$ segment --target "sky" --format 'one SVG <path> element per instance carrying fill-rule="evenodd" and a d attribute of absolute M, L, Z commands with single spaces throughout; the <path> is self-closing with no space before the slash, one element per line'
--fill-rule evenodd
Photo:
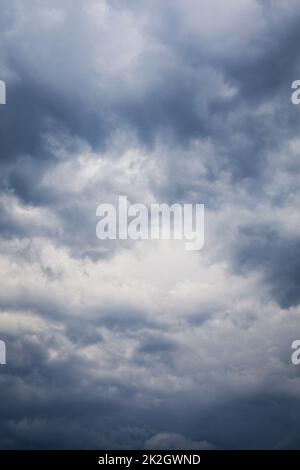
<path fill-rule="evenodd" d="M 300 78 L 300 12 L 297 0 L 211 0 L 205 3 L 194 0 L 0 0 L 0 79 L 6 82 L 7 100 L 0 110 L 0 339 L 6 342 L 7 364 L 0 367 L 0 449 L 291 449 L 300 448 L 300 368 L 291 363 L 291 343 L 300 337 L 300 185 L 300 107 L 291 104 L 291 83 Z M 96 236 L 96 207 L 103 202 L 114 203 L 123 194 L 133 203 L 205 204 L 205 242 L 202 251 L 187 252 L 179 240 L 99 240 Z"/>

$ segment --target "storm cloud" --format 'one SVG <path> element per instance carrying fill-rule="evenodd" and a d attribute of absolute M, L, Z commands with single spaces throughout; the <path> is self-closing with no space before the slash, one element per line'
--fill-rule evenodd
<path fill-rule="evenodd" d="M 0 449 L 128 449 L 299 448 L 300 396 L 299 370 L 290 362 L 292 341 L 299 336 L 300 291 L 299 154 L 300 109 L 291 103 L 291 82 L 300 78 L 300 15 L 298 1 L 261 0 L 199 1 L 55 0 L 0 0 L 0 79 L 7 83 L 7 105 L 0 105 L 0 337 L 7 345 L 7 365 L 0 368 Z M 186 252 L 181 241 L 101 241 L 96 238 L 96 207 L 102 202 L 115 203 L 119 195 L 126 195 L 130 202 L 205 203 L 205 246 L 200 252 Z"/>

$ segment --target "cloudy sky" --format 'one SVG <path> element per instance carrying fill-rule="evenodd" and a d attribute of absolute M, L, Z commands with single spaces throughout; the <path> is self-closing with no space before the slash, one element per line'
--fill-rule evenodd
<path fill-rule="evenodd" d="M 0 0 L 0 78 L 7 84 L 7 104 L 0 106 L 0 336 L 7 344 L 7 365 L 0 368 L 0 445 L 1 449 L 144 448 L 200 449 L 223 448 L 296 448 L 300 446 L 300 368 L 291 364 L 291 342 L 300 338 L 300 185 L 300 107 L 291 104 L 291 82 L 300 78 L 300 13 L 298 0 L 203 0 Z M 127 195 L 131 202 L 205 203 L 205 246 L 201 252 L 187 252 L 179 241 L 99 241 L 96 236 L 96 207 L 102 202 L 115 202 L 119 195 Z"/>

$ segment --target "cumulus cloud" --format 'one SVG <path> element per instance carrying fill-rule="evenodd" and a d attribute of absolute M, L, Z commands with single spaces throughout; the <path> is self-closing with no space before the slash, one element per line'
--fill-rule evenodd
<path fill-rule="evenodd" d="M 160 449 L 179 450 L 177 449 L 186 450 L 211 450 L 213 447 L 213 445 L 205 441 L 201 442 L 196 442 L 190 441 L 183 436 L 179 434 L 165 433 L 161 433 L 152 437 L 146 441 L 145 446 L 146 449 Z"/>

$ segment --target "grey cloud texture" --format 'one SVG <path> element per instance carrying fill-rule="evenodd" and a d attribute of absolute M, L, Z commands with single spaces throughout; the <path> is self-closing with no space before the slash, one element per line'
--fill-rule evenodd
<path fill-rule="evenodd" d="M 0 369 L 0 447 L 9 449 L 78 448 L 201 449 L 224 448 L 299 448 L 299 370 L 290 363 L 290 346 L 299 330 L 299 198 L 300 108 L 291 104 L 291 82 L 300 75 L 299 40 L 300 15 L 298 2 L 239 0 L 200 2 L 193 0 L 141 1 L 40 1 L 0 0 L 0 77 L 7 83 L 7 105 L 0 107 L 0 338 L 6 341 L 8 364 Z M 205 248 L 199 253 L 187 253 L 180 242 L 100 242 L 96 237 L 96 209 L 100 202 L 113 202 L 123 193 L 132 202 L 198 202 L 206 205 Z"/>

